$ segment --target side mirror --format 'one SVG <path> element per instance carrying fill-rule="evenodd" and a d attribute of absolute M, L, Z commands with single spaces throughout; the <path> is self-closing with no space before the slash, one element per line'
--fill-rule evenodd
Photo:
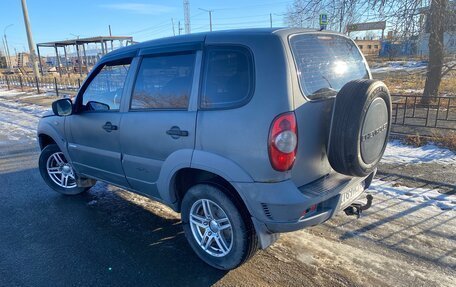
<path fill-rule="evenodd" d="M 55 115 L 60 116 L 67 116 L 72 114 L 73 107 L 72 103 L 70 99 L 59 99 L 61 100 L 54 101 L 52 104 L 52 109 Z"/>

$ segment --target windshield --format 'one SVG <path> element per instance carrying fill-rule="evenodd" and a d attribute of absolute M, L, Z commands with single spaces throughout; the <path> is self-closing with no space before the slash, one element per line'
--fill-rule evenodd
<path fill-rule="evenodd" d="M 340 89 L 349 81 L 357 79 L 368 78 L 368 73 L 363 58 L 354 43 L 347 38 L 335 35 L 317 34 L 302 34 L 291 37 L 290 42 L 291 47 L 295 61 L 301 89 L 308 98 L 313 99 L 335 96 Z"/>

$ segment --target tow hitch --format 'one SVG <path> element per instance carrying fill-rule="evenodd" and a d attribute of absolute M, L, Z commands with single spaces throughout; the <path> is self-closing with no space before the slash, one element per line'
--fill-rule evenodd
<path fill-rule="evenodd" d="M 345 214 L 349 216 L 354 215 L 356 215 L 358 219 L 359 218 L 363 210 L 366 210 L 370 208 L 372 204 L 373 197 L 370 193 L 366 196 L 367 202 L 364 206 L 362 203 L 356 202 L 352 203 L 350 206 L 344 209 Z"/>

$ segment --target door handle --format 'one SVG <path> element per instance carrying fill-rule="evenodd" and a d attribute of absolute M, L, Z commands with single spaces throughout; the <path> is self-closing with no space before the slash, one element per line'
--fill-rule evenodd
<path fill-rule="evenodd" d="M 116 130 L 119 128 L 115 125 L 111 125 L 113 124 L 110 122 L 106 122 L 102 127 L 105 131 L 110 132 L 114 130 Z"/>
<path fill-rule="evenodd" d="M 167 130 L 166 133 L 166 134 L 171 136 L 172 138 L 176 139 L 180 137 L 185 136 L 185 137 L 189 135 L 188 131 L 182 130 L 180 130 L 180 128 L 176 126 L 174 126 L 170 128 L 172 129 Z"/>

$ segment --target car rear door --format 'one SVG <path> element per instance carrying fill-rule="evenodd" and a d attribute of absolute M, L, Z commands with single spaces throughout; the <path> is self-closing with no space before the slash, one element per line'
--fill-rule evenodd
<path fill-rule="evenodd" d="M 82 88 L 76 100 L 76 112 L 68 118 L 67 125 L 68 151 L 73 164 L 79 173 L 116 184 L 124 186 L 128 186 L 121 164 L 121 154 L 119 138 L 120 133 L 119 129 L 122 115 L 120 111 L 120 103 L 124 93 L 124 85 L 129 72 L 131 57 L 106 63 L 96 68 Z"/>
<path fill-rule="evenodd" d="M 365 60 L 354 42 L 345 36 L 325 32 L 292 34 L 289 39 L 289 44 L 294 62 L 289 65 L 295 68 L 293 80 L 298 82 L 294 86 L 294 97 L 295 113 L 298 126 L 298 141 L 297 154 L 292 171 L 292 179 L 297 186 L 302 186 L 332 172 L 326 152 L 328 144 L 334 101 L 339 90 L 349 81 L 358 79 L 369 78 L 369 73 Z M 330 143 L 337 145 L 341 143 Z"/>
<path fill-rule="evenodd" d="M 201 59 L 201 50 L 191 48 L 179 47 L 173 48 L 171 53 L 164 49 L 164 52 L 150 51 L 152 52 L 143 51 L 138 59 L 138 66 L 135 80 L 132 84 L 128 112 L 124 114 L 120 128 L 120 140 L 123 158 L 122 163 L 125 174 L 131 187 L 138 191 L 154 197 L 158 197 L 157 183 L 163 164 L 167 158 L 175 152 L 185 150 L 189 151 L 193 150 L 195 142 L 195 127 L 197 111 L 196 104 L 199 75 L 199 70 Z M 191 158 L 191 151 L 186 159 L 178 159 L 190 162 Z"/>

